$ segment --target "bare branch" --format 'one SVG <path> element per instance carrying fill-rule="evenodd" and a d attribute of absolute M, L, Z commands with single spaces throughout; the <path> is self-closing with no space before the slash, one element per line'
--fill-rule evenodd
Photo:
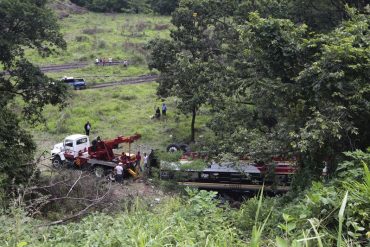
<path fill-rule="evenodd" d="M 106 193 L 102 196 L 94 201 L 94 202 L 90 204 L 82 210 L 76 214 L 73 215 L 60 220 L 54 221 L 47 224 L 40 225 L 37 227 L 45 227 L 49 226 L 62 224 L 73 219 L 80 217 L 86 214 L 90 208 L 98 204 L 107 196 L 110 191 L 111 187 L 111 183 L 110 182 L 110 186 Z"/>
<path fill-rule="evenodd" d="M 78 178 L 71 187 L 66 196 L 67 197 L 68 197 L 70 193 L 81 178 L 82 174 L 82 172 L 81 170 Z"/>

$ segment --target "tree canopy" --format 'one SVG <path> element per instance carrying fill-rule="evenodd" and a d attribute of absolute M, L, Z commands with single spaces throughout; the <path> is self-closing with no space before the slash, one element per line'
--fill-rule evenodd
<path fill-rule="evenodd" d="M 218 57 L 220 52 L 220 37 L 227 34 L 226 25 L 222 24 L 219 20 L 229 15 L 229 2 L 224 3 L 216 1 L 199 1 L 190 0 L 186 1 L 182 1 L 172 16 L 172 22 L 175 27 L 171 32 L 172 41 L 160 39 L 152 41 L 149 46 L 152 51 L 151 59 L 149 64 L 150 68 L 158 69 L 161 73 L 158 95 L 164 97 L 171 96 L 175 96 L 179 99 L 178 108 L 185 114 L 189 113 L 192 115 L 190 140 L 195 141 L 195 119 L 200 106 L 206 103 L 208 98 L 207 95 L 213 86 L 211 74 L 219 67 Z"/>
<path fill-rule="evenodd" d="M 162 96 L 177 96 L 188 109 L 180 108 L 185 113 L 190 111 L 192 105 L 196 110 L 205 103 L 214 111 L 214 116 L 209 125 L 216 135 L 211 150 L 218 152 L 231 152 L 242 156 L 249 155 L 256 158 L 266 158 L 276 155 L 298 155 L 301 163 L 319 174 L 325 161 L 333 170 L 343 151 L 359 148 L 364 149 L 369 145 L 369 122 L 370 118 L 369 97 L 369 16 L 364 2 L 343 1 L 336 5 L 331 1 L 310 2 L 302 15 L 298 7 L 305 6 L 303 2 L 298 0 L 276 1 L 272 0 L 248 1 L 224 1 L 210 0 L 196 1 L 182 0 L 173 15 L 172 22 L 175 27 L 171 34 L 171 40 L 157 40 L 152 47 L 151 66 L 161 72 L 158 94 Z M 330 22 L 326 12 L 332 13 Z M 345 4 L 356 7 L 346 9 Z"/>
<path fill-rule="evenodd" d="M 40 69 L 28 61 L 24 55 L 25 49 L 36 49 L 43 57 L 55 52 L 57 47 L 65 48 L 66 44 L 59 32 L 59 28 L 51 10 L 46 7 L 46 0 L 1 0 L 0 5 L 0 62 L 3 72 L 0 73 L 0 188 L 8 189 L 12 182 L 17 184 L 26 180 L 34 170 L 32 164 L 35 147 L 30 135 L 20 127 L 19 116 L 33 123 L 42 120 L 41 111 L 46 104 L 60 104 L 64 103 L 66 89 L 64 85 L 54 82 L 43 74 Z"/>

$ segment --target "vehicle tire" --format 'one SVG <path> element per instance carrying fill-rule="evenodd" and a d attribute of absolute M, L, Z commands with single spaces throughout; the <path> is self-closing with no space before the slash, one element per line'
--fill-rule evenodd
<path fill-rule="evenodd" d="M 95 166 L 94 169 L 94 173 L 97 178 L 100 178 L 104 177 L 105 173 L 105 169 L 101 166 Z"/>
<path fill-rule="evenodd" d="M 191 151 L 191 150 L 189 146 L 190 145 L 185 144 L 181 144 L 180 146 L 179 144 L 180 149 L 185 153 L 187 153 Z"/>
<path fill-rule="evenodd" d="M 59 156 L 54 156 L 52 159 L 52 166 L 57 169 L 59 169 L 63 166 L 63 162 Z"/>
<path fill-rule="evenodd" d="M 179 146 L 180 145 L 174 144 L 169 144 L 171 145 L 168 145 L 166 150 L 168 151 L 166 152 L 176 152 L 181 150 Z"/>
<path fill-rule="evenodd" d="M 110 181 L 114 182 L 115 180 L 115 176 L 113 171 L 110 171 L 107 175 L 107 180 Z"/>

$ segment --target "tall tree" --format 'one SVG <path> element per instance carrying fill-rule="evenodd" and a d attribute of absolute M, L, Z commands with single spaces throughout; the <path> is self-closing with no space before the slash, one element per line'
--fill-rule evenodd
<path fill-rule="evenodd" d="M 42 120 L 42 108 L 47 104 L 60 104 L 64 102 L 66 89 L 64 85 L 54 82 L 43 74 L 40 69 L 30 63 L 24 56 L 24 49 L 36 49 L 42 56 L 46 56 L 56 51 L 56 47 L 65 48 L 66 44 L 59 32 L 59 28 L 51 10 L 46 7 L 46 0 L 0 0 L 0 64 L 4 72 L 0 72 L 0 188 L 7 191 L 12 183 L 18 184 L 24 182 L 34 170 L 32 163 L 35 146 L 29 134 L 20 127 L 19 115 L 32 123 Z"/>
<path fill-rule="evenodd" d="M 222 132 L 223 138 L 228 140 L 226 146 L 241 153 L 269 155 L 298 152 L 302 154 L 303 161 L 319 175 L 322 168 L 322 161 L 326 160 L 330 168 L 334 169 L 337 158 L 347 149 L 364 148 L 370 145 L 369 139 L 370 99 L 368 79 L 370 75 L 369 39 L 369 15 L 356 14 L 352 10 L 350 20 L 345 21 L 336 29 L 326 34 L 317 34 L 310 32 L 306 25 L 297 25 L 288 19 L 262 18 L 256 13 L 250 14 L 248 20 L 240 30 L 244 44 L 243 55 L 244 66 L 235 66 L 235 73 L 239 78 L 239 86 L 231 91 L 237 94 L 229 99 L 236 99 L 232 105 L 233 109 L 228 109 L 217 116 L 213 126 L 216 132 Z M 225 124 L 222 120 L 232 123 L 232 128 L 222 128 Z"/>
<path fill-rule="evenodd" d="M 184 0 L 179 3 L 179 8 L 173 13 L 172 22 L 175 28 L 171 32 L 171 40 L 155 40 L 150 43 L 148 47 L 152 50 L 149 66 L 162 72 L 159 79 L 158 95 L 164 97 L 175 96 L 180 100 L 178 107 L 182 112 L 186 114 L 190 113 L 192 117 L 191 124 L 191 141 L 195 141 L 195 120 L 200 106 L 206 103 L 212 87 L 213 74 L 219 66 L 218 57 L 220 54 L 221 37 L 227 33 L 227 16 L 230 16 L 235 6 L 235 1 L 228 1 L 206 0 L 199 1 L 195 0 Z"/>
<path fill-rule="evenodd" d="M 158 13 L 162 15 L 170 15 L 176 8 L 178 6 L 179 0 L 149 0 L 149 2 L 153 11 Z"/>

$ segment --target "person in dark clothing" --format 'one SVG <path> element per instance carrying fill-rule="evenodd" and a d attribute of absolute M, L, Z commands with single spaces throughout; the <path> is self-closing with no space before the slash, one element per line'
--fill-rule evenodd
<path fill-rule="evenodd" d="M 88 120 L 84 127 L 86 135 L 89 136 L 89 134 L 91 129 L 91 125 Z"/>
<path fill-rule="evenodd" d="M 136 168 L 140 170 L 140 172 L 142 172 L 141 161 L 141 156 L 140 151 L 138 151 L 136 157 Z"/>
<path fill-rule="evenodd" d="M 155 113 L 155 117 L 158 119 L 159 119 L 161 115 L 160 110 L 160 109 L 158 106 Z"/>

